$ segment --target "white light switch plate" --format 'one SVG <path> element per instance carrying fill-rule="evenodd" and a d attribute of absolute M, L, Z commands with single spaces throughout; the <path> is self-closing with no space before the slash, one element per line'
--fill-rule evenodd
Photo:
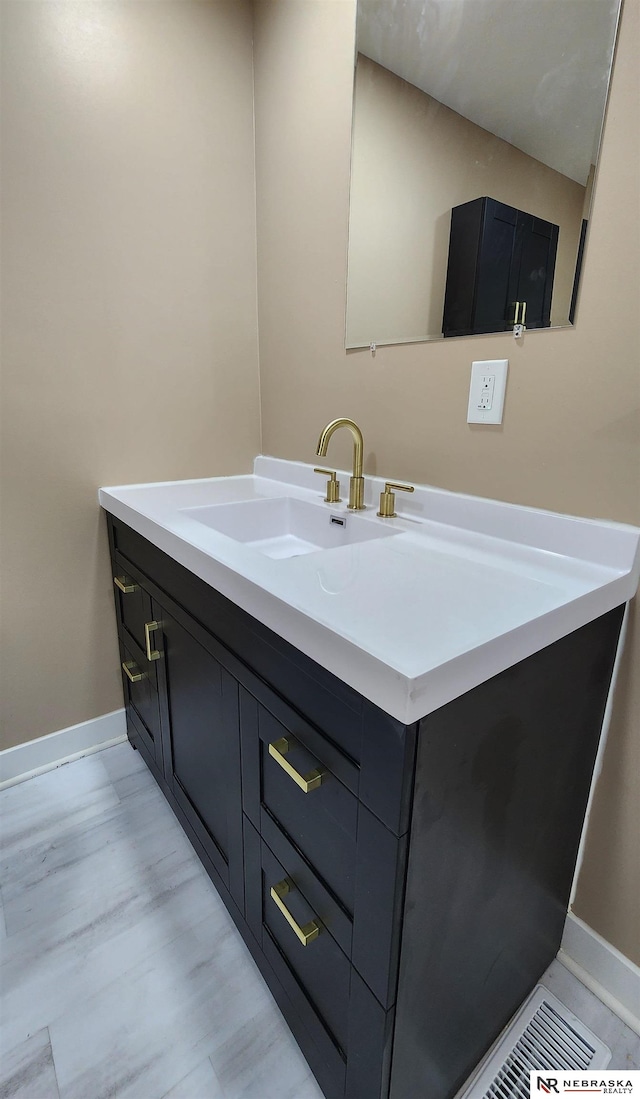
<path fill-rule="evenodd" d="M 495 360 L 473 361 L 472 366 L 467 419 L 467 423 L 498 424 L 502 422 L 508 365 L 508 359 Z"/>

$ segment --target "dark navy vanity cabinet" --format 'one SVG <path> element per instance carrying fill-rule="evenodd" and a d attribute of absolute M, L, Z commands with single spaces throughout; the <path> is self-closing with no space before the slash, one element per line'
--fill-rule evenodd
<path fill-rule="evenodd" d="M 129 739 L 145 759 L 215 884 L 328 1099 L 451 1099 L 554 957 L 560 943 L 623 612 L 619 607 L 406 727 L 327 672 L 117 519 L 108 518 Z"/>

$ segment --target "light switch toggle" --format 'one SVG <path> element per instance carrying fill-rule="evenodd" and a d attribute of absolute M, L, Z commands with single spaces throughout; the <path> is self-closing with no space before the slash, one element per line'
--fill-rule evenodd
<path fill-rule="evenodd" d="M 508 364 L 508 359 L 497 360 L 473 361 L 472 366 L 467 417 L 467 423 L 494 424 L 502 423 Z"/>

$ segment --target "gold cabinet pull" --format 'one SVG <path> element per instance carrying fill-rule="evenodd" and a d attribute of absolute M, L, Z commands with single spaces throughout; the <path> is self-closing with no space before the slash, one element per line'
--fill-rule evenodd
<path fill-rule="evenodd" d="M 285 757 L 290 749 L 289 741 L 284 737 L 268 745 L 269 753 L 292 780 L 302 789 L 304 793 L 308 793 L 320 786 L 324 777 L 324 772 L 314 769 L 304 776 L 294 769 Z"/>
<path fill-rule="evenodd" d="M 151 643 L 150 634 L 161 628 L 161 623 L 157 621 L 152 621 L 144 624 L 146 653 L 147 658 L 150 662 L 160 659 L 162 654 L 158 649 L 151 650 Z"/>
<path fill-rule="evenodd" d="M 320 932 L 320 926 L 313 920 L 301 927 L 291 914 L 285 905 L 282 898 L 292 891 L 293 886 L 286 878 L 270 888 L 270 896 L 303 946 L 306 946 L 317 938 Z"/>
<path fill-rule="evenodd" d="M 122 593 L 127 594 L 133 593 L 139 589 L 139 585 L 129 579 L 125 574 L 121 576 L 114 576 L 113 581 Z"/>
<path fill-rule="evenodd" d="M 146 676 L 142 671 L 133 672 L 133 669 L 137 667 L 134 661 L 126 661 L 122 663 L 122 668 L 130 681 L 134 683 L 141 681 Z"/>
<path fill-rule="evenodd" d="M 519 324 L 525 327 L 527 305 L 526 301 L 518 301 L 514 303 L 514 313 L 513 324 L 514 326 Z"/>

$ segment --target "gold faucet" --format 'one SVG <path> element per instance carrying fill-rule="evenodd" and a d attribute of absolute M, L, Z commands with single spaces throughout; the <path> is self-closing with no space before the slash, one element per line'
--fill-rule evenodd
<path fill-rule="evenodd" d="M 364 446 L 362 432 L 353 420 L 346 418 L 339 418 L 330 422 L 323 430 L 318 441 L 317 456 L 326 457 L 327 450 L 330 439 L 336 430 L 344 426 L 351 432 L 354 441 L 353 460 L 353 472 L 350 480 L 348 508 L 352 510 L 360 510 L 365 508 L 364 499 L 363 453 Z"/>

